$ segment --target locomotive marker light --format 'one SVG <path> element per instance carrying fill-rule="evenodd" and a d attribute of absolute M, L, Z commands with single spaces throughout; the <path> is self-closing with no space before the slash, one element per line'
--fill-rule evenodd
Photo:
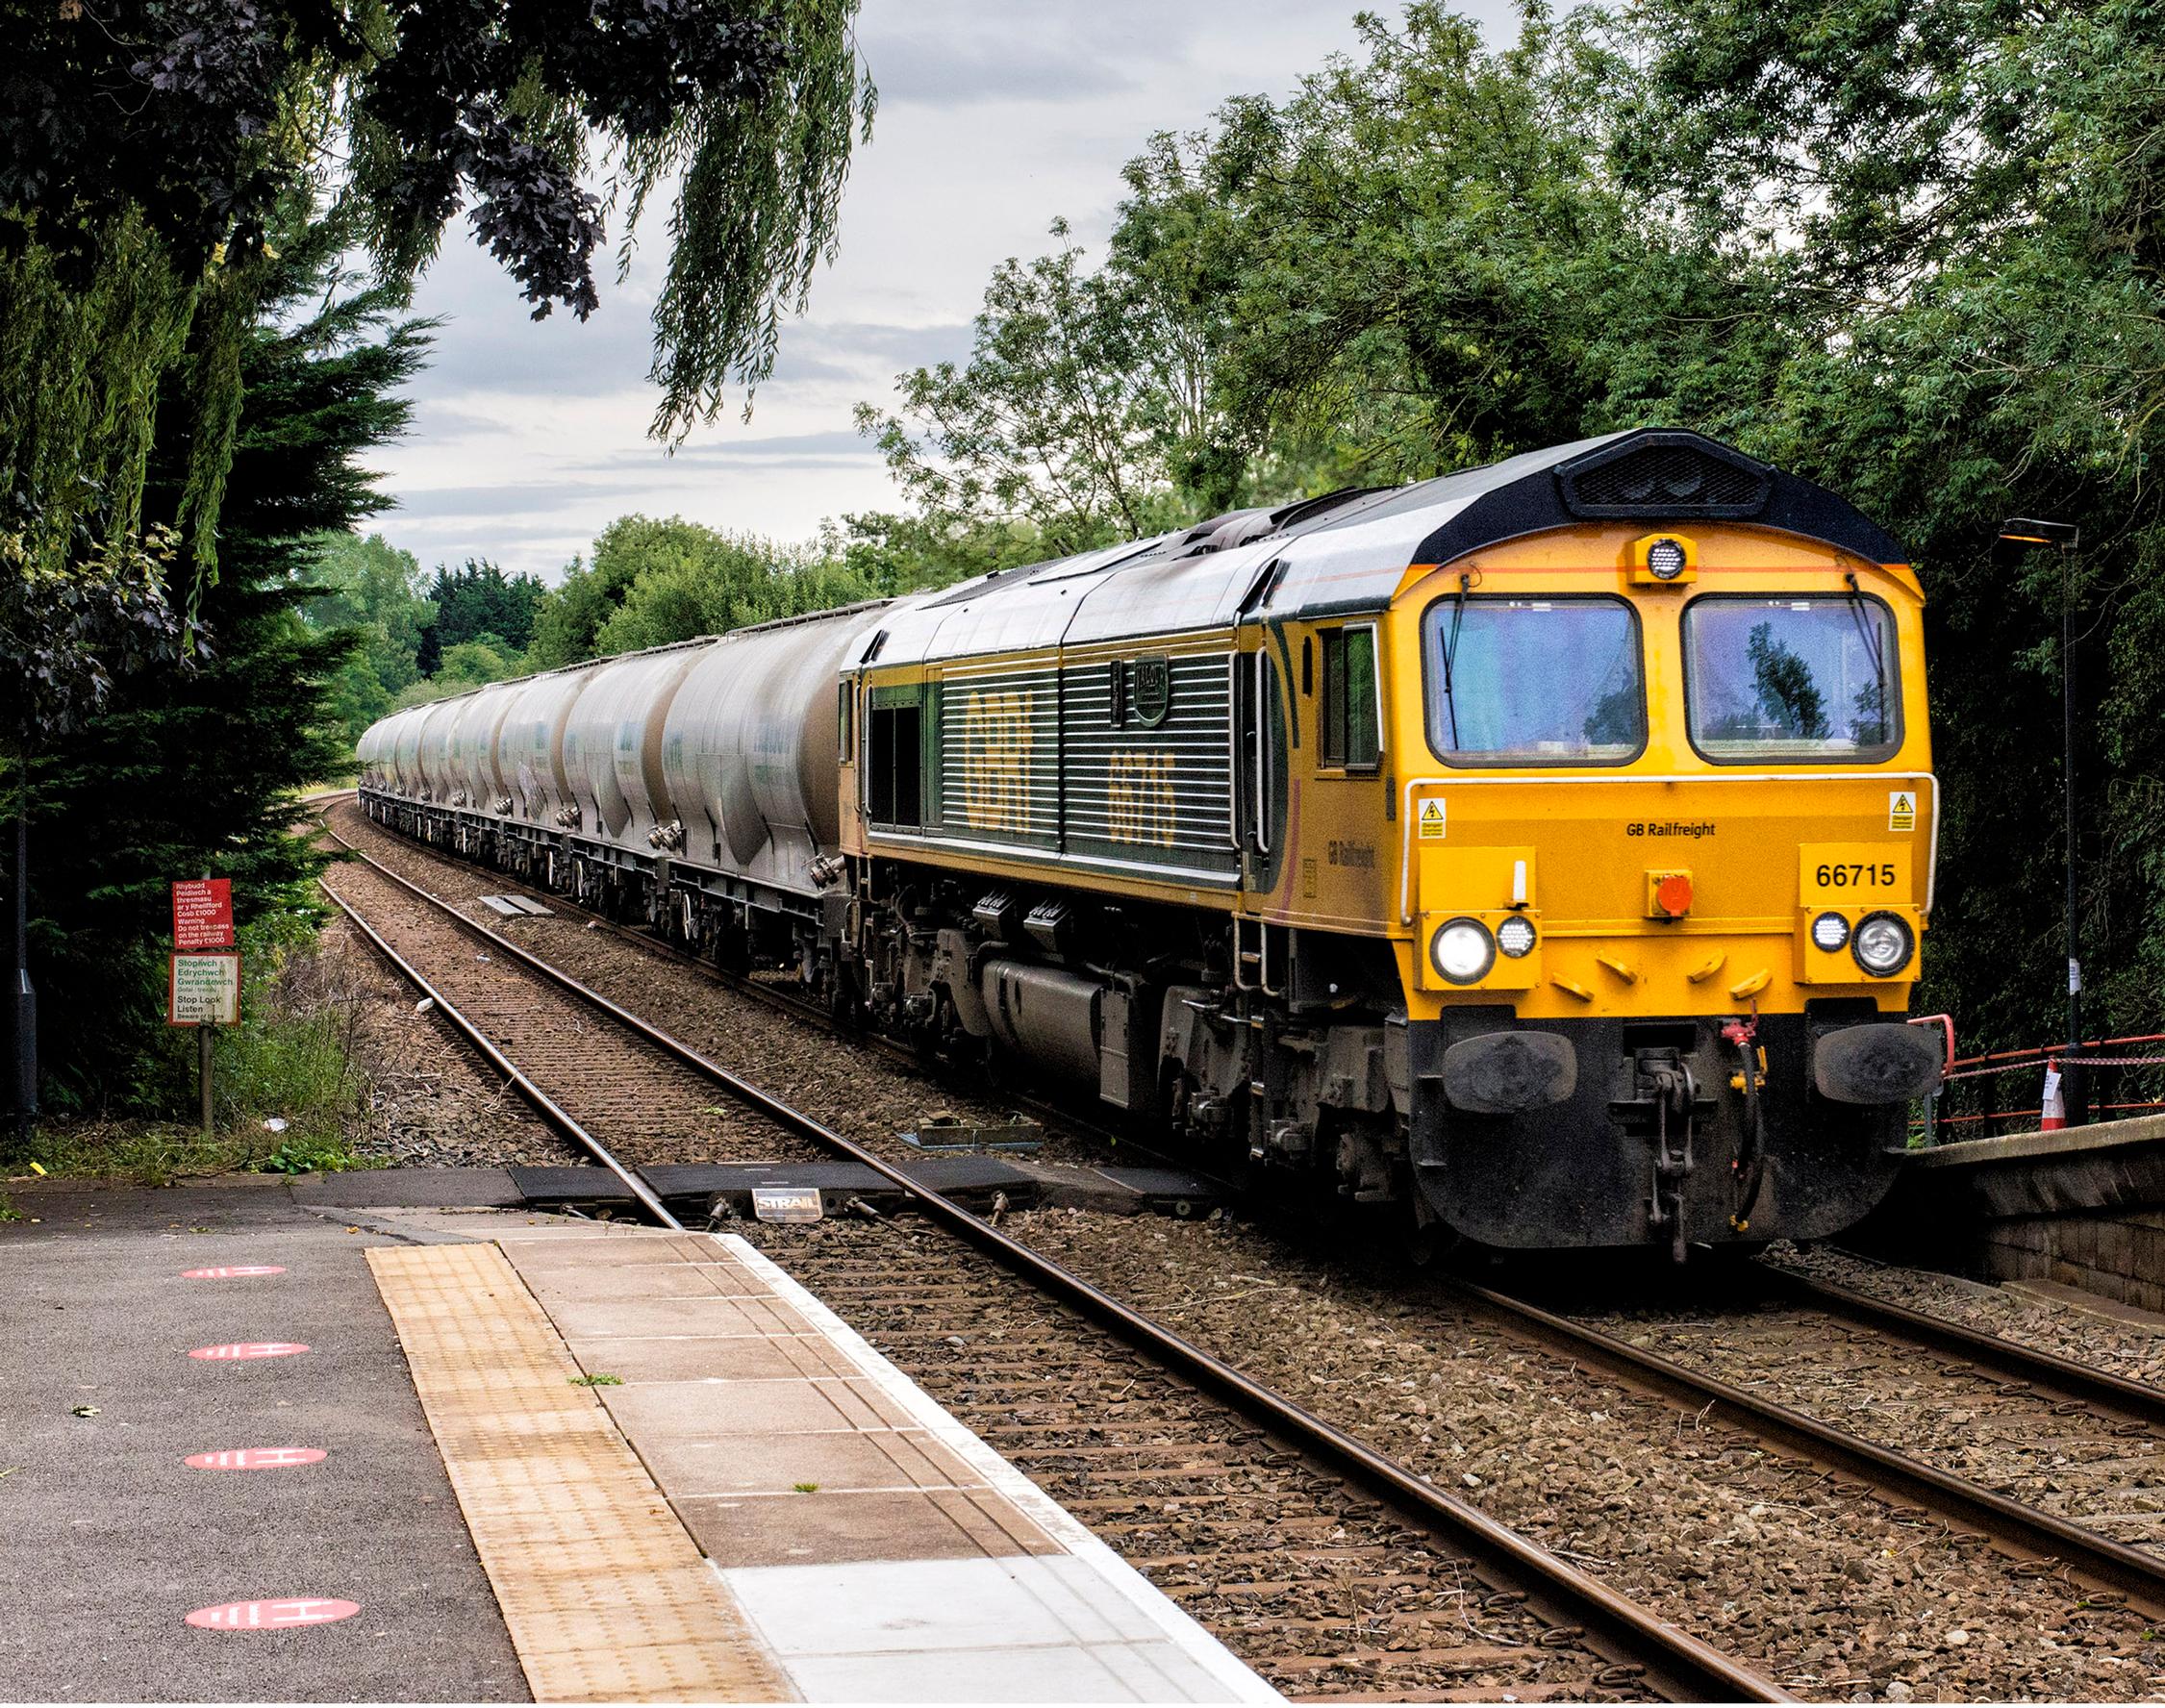
<path fill-rule="evenodd" d="M 2060 657 L 2063 692 L 2063 756 L 2065 870 L 2064 927 L 2068 998 L 2068 1050 L 2061 1064 L 2067 1123 L 2082 1124 L 2086 1118 L 2086 1092 L 2080 1068 L 2081 989 L 2077 909 L 2077 776 L 2075 736 L 2077 682 L 2074 620 L 2073 569 L 2080 534 L 2077 524 L 2026 517 L 2010 517 L 2000 526 L 1999 539 L 2002 544 L 2019 548 L 2052 546 L 2059 548 L 2062 571 Z"/>
<path fill-rule="evenodd" d="M 1912 935 L 1906 923 L 1895 914 L 1879 913 L 1869 916 L 1859 923 L 1850 942 L 1852 956 L 1863 970 L 1874 977 L 1888 977 L 1901 970 L 1910 961 L 1914 946 Z"/>
<path fill-rule="evenodd" d="M 1811 927 L 1812 940 L 1820 949 L 1829 952 L 1839 951 L 1849 943 L 1850 930 L 1847 919 L 1840 913 L 1823 913 L 1815 918 Z"/>
<path fill-rule="evenodd" d="M 1448 921 L 1438 929 L 1431 942 L 1431 961 L 1440 976 L 1455 985 L 1472 985 L 1487 975 L 1496 960 L 1497 942 L 1479 921 L 1461 917 Z"/>
<path fill-rule="evenodd" d="M 1522 958 L 1530 952 L 1536 942 L 1536 933 L 1531 922 L 1522 917 L 1515 917 L 1501 922 L 1496 932 L 1497 946 L 1504 956 L 1514 959 Z"/>
<path fill-rule="evenodd" d="M 1632 582 L 1641 586 L 1672 587 L 1696 582 L 1698 570 L 1696 542 L 1682 536 L 1666 534 L 1645 537 L 1631 543 L 1629 550 Z"/>

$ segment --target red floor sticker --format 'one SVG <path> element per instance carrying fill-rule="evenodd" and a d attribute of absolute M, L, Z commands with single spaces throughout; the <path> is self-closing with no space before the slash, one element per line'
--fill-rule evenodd
<path fill-rule="evenodd" d="M 188 1625 L 207 1629 L 275 1629 L 333 1622 L 352 1617 L 360 1611 L 359 1605 L 348 1600 L 324 1598 L 253 1599 L 199 1609 L 185 1616 Z"/>
<path fill-rule="evenodd" d="M 233 1266 L 198 1268 L 183 1271 L 180 1278 L 200 1279 L 241 1278 L 280 1274 L 286 1272 L 284 1266 Z"/>
<path fill-rule="evenodd" d="M 327 1458 L 325 1450 L 304 1447 L 275 1447 L 210 1451 L 189 1456 L 183 1462 L 190 1468 L 239 1469 L 276 1469 L 315 1464 Z"/>
<path fill-rule="evenodd" d="M 302 1344 L 271 1342 L 223 1344 L 191 1349 L 189 1354 L 191 1358 L 215 1361 L 233 1361 L 278 1357 L 308 1352 L 310 1348 Z"/>

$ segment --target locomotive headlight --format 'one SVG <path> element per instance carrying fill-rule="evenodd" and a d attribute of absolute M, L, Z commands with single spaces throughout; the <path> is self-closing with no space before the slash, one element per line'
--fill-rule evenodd
<path fill-rule="evenodd" d="M 1851 954 L 1861 968 L 1873 976 L 1885 977 L 1900 971 L 1910 962 L 1914 948 L 1914 940 L 1910 929 L 1901 917 L 1892 914 L 1881 913 L 1869 916 L 1857 925 L 1850 943 Z"/>
<path fill-rule="evenodd" d="M 1653 541 L 1647 549 L 1646 564 L 1648 571 L 1657 580 L 1665 582 L 1674 581 L 1686 568 L 1688 560 L 1683 545 L 1675 540 L 1664 538 Z"/>
<path fill-rule="evenodd" d="M 1498 949 L 1506 957 L 1515 959 L 1523 957 L 1530 952 L 1536 942 L 1536 934 L 1531 921 L 1520 917 L 1515 917 L 1501 922 L 1495 933 Z"/>
<path fill-rule="evenodd" d="M 1430 945 L 1431 962 L 1440 975 L 1451 984 L 1470 985 L 1484 977 L 1494 964 L 1497 944 L 1486 928 L 1476 920 L 1463 917 L 1449 920 L 1436 931 Z"/>
<path fill-rule="evenodd" d="M 1850 929 L 1847 919 L 1839 913 L 1827 912 L 1816 917 L 1811 925 L 1812 942 L 1821 949 L 1829 952 L 1838 951 L 1846 945 L 1850 937 Z"/>

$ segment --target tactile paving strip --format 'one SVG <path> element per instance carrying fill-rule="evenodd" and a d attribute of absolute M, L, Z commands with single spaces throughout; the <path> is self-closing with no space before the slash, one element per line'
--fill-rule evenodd
<path fill-rule="evenodd" d="M 721 1591 L 694 1544 L 592 1392 L 571 1382 L 579 1370 L 532 1295 L 495 1245 L 475 1243 L 368 1250 L 368 1260 L 404 1347 L 421 1401 L 536 1701 L 774 1701 L 793 1695 L 778 1668 Z"/>

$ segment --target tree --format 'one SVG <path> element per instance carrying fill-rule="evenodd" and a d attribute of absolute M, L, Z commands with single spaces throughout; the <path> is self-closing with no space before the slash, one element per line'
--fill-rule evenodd
<path fill-rule="evenodd" d="M 1129 277 L 1112 268 L 1088 269 L 1063 220 L 1050 228 L 1059 248 L 1027 264 L 1011 259 L 996 268 L 976 322 L 972 356 L 964 368 L 947 362 L 898 376 L 899 411 L 858 406 L 858 429 L 874 439 L 900 487 L 921 513 L 959 530 L 1005 524 L 1026 527 L 1053 557 L 1193 519 L 1193 507 L 1171 491 L 1168 454 L 1184 433 L 1177 320 L 1142 313 L 1144 295 Z"/>
<path fill-rule="evenodd" d="M 117 547 L 138 537 L 162 382 L 187 361 L 190 387 L 170 444 L 187 458 L 169 515 L 202 582 L 214 569 L 219 509 L 239 418 L 244 335 L 278 268 L 265 237 L 288 199 L 340 170 L 343 204 L 388 278 L 412 278 L 470 194 L 473 234 L 517 280 L 540 316 L 561 303 L 584 318 L 598 303 L 592 264 L 614 198 L 631 229 L 654 193 L 669 187 L 671 257 L 655 314 L 656 433 L 673 437 L 717 411 L 727 383 L 754 387 L 771 368 L 780 316 L 802 306 L 817 261 L 829 251 L 853 139 L 869 121 L 873 95 L 856 66 L 853 0 L 391 1 L 356 14 L 333 0 L 117 0 L 9 8 L 0 16 L 0 460 L 24 554 L 44 573 L 80 555 L 80 535 Z M 611 188 L 599 193 L 584 182 L 598 165 Z"/>
<path fill-rule="evenodd" d="M 599 633 L 629 592 L 638 565 L 626 555 L 611 553 L 605 563 L 601 541 L 596 541 L 596 562 L 590 565 L 575 558 L 566 568 L 563 584 L 546 590 L 537 608 L 529 661 L 535 669 L 556 668 L 598 656 Z M 607 541 L 619 522 L 601 538 Z"/>
<path fill-rule="evenodd" d="M 468 558 L 457 571 L 440 565 L 426 598 L 434 613 L 420 640 L 416 664 L 422 674 L 435 675 L 448 648 L 485 636 L 514 656 L 524 652 L 533 637 L 537 610 L 547 590 L 539 578 L 527 573 L 508 577 L 500 566 L 487 561 Z"/>
<path fill-rule="evenodd" d="M 332 689 L 335 716 L 351 740 L 390 710 L 394 697 L 419 677 L 419 649 L 434 613 L 418 590 L 419 569 L 411 554 L 391 547 L 380 534 L 364 537 L 351 532 L 323 534 L 312 542 L 315 556 L 311 577 L 319 591 L 302 610 L 308 622 L 321 630 L 355 630 L 360 644 L 339 672 Z"/>
<path fill-rule="evenodd" d="M 197 649 L 189 669 L 142 669 L 113 680 L 101 708 L 38 760 L 32 771 L 37 845 L 66 856 L 39 862 L 32 895 L 48 1088 L 58 1105 L 153 1109 L 178 1100 L 187 1079 L 161 1024 L 167 879 L 207 871 L 235 879 L 243 924 L 310 904 L 307 883 L 322 857 L 291 832 L 298 790 L 351 762 L 343 732 L 330 716 L 329 690 L 360 640 L 352 631 L 325 632 L 300 614 L 325 595 L 315 581 L 324 532 L 348 529 L 385 503 L 361 466 L 366 450 L 402 427 L 407 406 L 394 394 L 421 360 L 416 329 L 396 319 L 396 294 L 341 284 L 335 267 L 344 236 L 321 225 L 283 236 L 263 319 L 246 334 L 240 369 L 247 389 L 221 520 L 221 576 L 202 591 L 201 617 L 216 643 Z M 164 435 L 147 469 L 149 502 L 168 505 L 187 465 Z M 186 413 L 191 374 L 168 375 L 166 408 Z"/>
<path fill-rule="evenodd" d="M 629 585 L 621 603 L 599 628 L 594 640 L 599 653 L 612 654 L 727 631 L 752 623 L 846 604 L 869 595 L 869 590 L 844 569 L 806 548 L 788 548 L 753 537 L 725 534 L 675 517 L 661 520 L 630 515 L 613 524 L 595 543 L 596 571 L 606 563 L 616 574 L 629 569 Z"/>

